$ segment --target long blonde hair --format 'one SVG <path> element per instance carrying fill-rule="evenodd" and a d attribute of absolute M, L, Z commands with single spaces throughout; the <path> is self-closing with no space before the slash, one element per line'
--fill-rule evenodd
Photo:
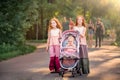
<path fill-rule="evenodd" d="M 49 22 L 48 31 L 49 31 L 54 28 L 51 26 L 51 21 L 54 21 L 58 24 L 57 25 L 56 27 L 60 29 L 61 30 L 62 30 L 62 26 L 58 19 L 56 18 L 52 18 Z"/>

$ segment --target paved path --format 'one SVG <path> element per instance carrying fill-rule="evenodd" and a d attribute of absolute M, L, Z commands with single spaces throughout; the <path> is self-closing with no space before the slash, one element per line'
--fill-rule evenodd
<path fill-rule="evenodd" d="M 93 48 L 89 49 L 90 68 L 90 74 L 88 75 L 77 76 L 73 78 L 72 78 L 70 73 L 65 74 L 65 77 L 59 77 L 59 75 L 57 74 L 50 74 L 49 71 L 48 66 L 49 58 L 49 54 L 45 51 L 44 46 L 45 48 L 45 44 L 34 44 L 37 46 L 37 50 L 33 53 L 22 56 L 17 57 L 12 59 L 0 62 L 0 80 L 120 80 L 120 48 L 113 46 L 108 45 L 109 41 L 105 41 L 103 46 L 100 48 Z"/>

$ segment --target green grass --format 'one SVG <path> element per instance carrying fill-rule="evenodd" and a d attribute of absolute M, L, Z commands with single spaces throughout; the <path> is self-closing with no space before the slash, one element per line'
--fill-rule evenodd
<path fill-rule="evenodd" d="M 1 50 L 0 51 L 0 61 L 6 60 L 17 56 L 27 54 L 33 52 L 36 48 L 34 46 L 28 45 L 17 46 L 11 45 L 0 45 Z"/>

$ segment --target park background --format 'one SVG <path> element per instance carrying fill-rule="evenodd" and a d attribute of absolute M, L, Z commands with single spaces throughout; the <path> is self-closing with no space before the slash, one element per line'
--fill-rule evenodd
<path fill-rule="evenodd" d="M 119 36 L 120 28 L 120 5 L 120 0 L 0 0 L 0 61 L 8 59 L 19 55 L 23 55 L 27 53 L 33 52 L 35 49 L 35 47 L 27 44 L 25 43 L 32 42 L 45 43 L 47 38 L 47 34 L 48 24 L 49 20 L 53 17 L 57 17 L 61 22 L 63 21 L 63 17 L 66 16 L 67 18 L 72 17 L 74 22 L 76 15 L 82 15 L 85 17 L 86 21 L 87 24 L 89 20 L 92 19 L 94 23 L 99 16 L 103 22 L 105 26 L 106 33 L 105 36 L 111 35 L 108 37 L 115 40 L 113 44 L 117 46 L 120 46 L 120 34 Z M 115 36 L 116 34 L 116 38 Z"/>

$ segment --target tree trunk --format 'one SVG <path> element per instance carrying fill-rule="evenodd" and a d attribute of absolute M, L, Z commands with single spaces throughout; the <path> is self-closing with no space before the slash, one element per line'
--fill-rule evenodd
<path fill-rule="evenodd" d="M 41 6 L 41 12 L 40 10 L 41 15 L 41 19 L 40 23 L 41 21 L 40 27 L 41 25 L 41 30 L 42 40 L 44 38 L 43 34 L 44 34 L 43 21 L 44 17 L 43 19 L 43 8 Z"/>
<path fill-rule="evenodd" d="M 38 34 L 39 36 L 38 32 L 39 34 L 38 22 L 37 20 L 36 25 L 36 40 L 38 40 Z"/>

